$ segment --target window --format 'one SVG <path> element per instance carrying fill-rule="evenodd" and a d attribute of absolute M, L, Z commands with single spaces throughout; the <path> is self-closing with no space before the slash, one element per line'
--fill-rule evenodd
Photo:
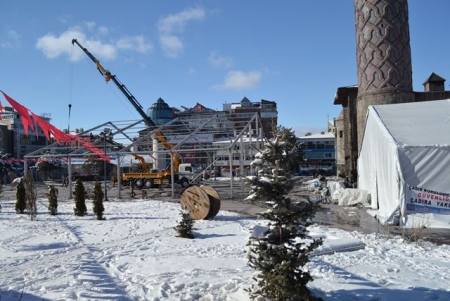
<path fill-rule="evenodd" d="M 325 148 L 325 144 L 319 143 L 317 143 L 316 148 L 319 149 L 324 149 Z"/>

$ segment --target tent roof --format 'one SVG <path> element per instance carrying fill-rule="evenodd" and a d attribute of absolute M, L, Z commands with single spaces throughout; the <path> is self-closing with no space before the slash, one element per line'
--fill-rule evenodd
<path fill-rule="evenodd" d="M 398 145 L 425 146 L 450 145 L 450 99 L 443 100 L 420 102 L 383 105 L 375 105 L 369 107 L 369 115 L 373 111 L 378 115 L 381 121 Z"/>

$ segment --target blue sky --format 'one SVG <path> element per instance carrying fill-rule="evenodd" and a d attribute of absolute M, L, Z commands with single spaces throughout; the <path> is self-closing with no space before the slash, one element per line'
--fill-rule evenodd
<path fill-rule="evenodd" d="M 0 89 L 37 115 L 50 114 L 52 124 L 61 129 L 90 128 L 107 121 L 140 119 L 140 116 L 112 82 L 106 84 L 87 56 L 70 41 L 75 38 L 124 84 L 146 111 L 160 96 L 172 107 L 192 107 L 198 102 L 210 108 L 221 110 L 224 103 L 239 102 L 244 96 L 255 102 L 265 99 L 277 102 L 279 114 L 278 124 L 295 129 L 297 135 L 324 130 L 328 120 L 338 116 L 341 108 L 332 104 L 337 87 L 357 85 L 355 34 L 353 0 L 281 1 L 254 0 L 162 1 L 138 0 L 133 1 L 87 0 L 73 1 L 23 0 L 19 1 L 1 1 L 0 38 L 1 64 Z M 432 72 L 450 80 L 450 17 L 450 0 L 410 0 L 409 5 L 414 91 L 423 91 L 423 83 Z M 69 102 L 72 106 L 69 120 Z M 2 105 L 9 104 L 2 98 Z"/>

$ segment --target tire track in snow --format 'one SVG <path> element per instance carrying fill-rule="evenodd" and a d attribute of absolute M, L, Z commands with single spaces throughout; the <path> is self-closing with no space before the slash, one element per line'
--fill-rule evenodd
<path fill-rule="evenodd" d="M 3 275 L 8 275 L 3 282 L 2 287 L 7 287 L 10 292 L 22 292 L 51 299 L 52 294 L 63 293 L 67 299 L 92 300 L 109 300 L 126 301 L 134 299 L 128 297 L 123 285 L 115 275 L 104 265 L 108 257 L 103 258 L 104 253 L 101 247 L 91 246 L 85 243 L 82 234 L 74 227 L 70 226 L 66 221 L 68 214 L 64 213 L 49 217 L 42 218 L 44 214 L 40 213 L 37 221 L 22 223 L 18 232 L 5 240 L 2 249 L 11 253 L 12 260 L 5 264 L 0 263 L 0 269 Z M 21 232 L 31 237 L 30 233 L 36 233 L 36 236 L 44 234 L 53 238 L 56 243 L 30 248 L 26 241 L 22 241 Z M 39 212 L 46 212 L 47 201 L 44 199 L 38 200 Z M 65 285 L 55 285 L 52 279 L 58 279 L 58 283 L 65 283 Z M 60 205 L 70 205 L 69 202 L 62 201 Z M 80 224 L 84 222 L 82 217 L 78 217 Z M 31 241 L 29 245 L 35 245 Z"/>

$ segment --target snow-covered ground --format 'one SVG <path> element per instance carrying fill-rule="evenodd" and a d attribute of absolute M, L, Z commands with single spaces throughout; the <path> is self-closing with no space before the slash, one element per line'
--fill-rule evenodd
<path fill-rule="evenodd" d="M 89 216 L 77 217 L 73 214 L 73 201 L 59 200 L 58 215 L 52 216 L 47 213 L 48 200 L 39 198 L 38 221 L 31 221 L 27 215 L 16 214 L 14 210 L 15 200 L 0 200 L 3 209 L 0 215 L 0 300 L 42 301 L 55 300 L 249 300 L 248 294 L 243 290 L 251 285 L 254 271 L 247 264 L 245 247 L 252 229 L 256 224 L 265 225 L 263 220 L 239 216 L 235 213 L 220 211 L 214 219 L 195 221 L 195 239 L 191 240 L 176 237 L 174 228 L 180 216 L 180 205 L 176 202 L 165 202 L 157 200 L 133 200 L 111 201 L 105 204 L 105 221 L 98 221 L 93 214 L 91 201 L 87 201 Z M 361 234 L 317 225 L 309 228 L 312 236 L 325 238 L 322 255 L 312 256 L 308 267 L 315 279 L 309 285 L 314 294 L 326 300 L 344 301 L 349 300 L 421 300 L 450 300 L 450 247 L 446 245 L 439 246 L 428 243 L 418 244 L 405 242 L 399 237 L 385 237 L 379 234 Z M 353 246 L 358 250 L 329 254 L 325 251 Z"/>

